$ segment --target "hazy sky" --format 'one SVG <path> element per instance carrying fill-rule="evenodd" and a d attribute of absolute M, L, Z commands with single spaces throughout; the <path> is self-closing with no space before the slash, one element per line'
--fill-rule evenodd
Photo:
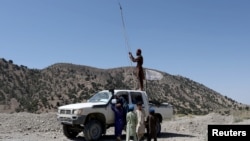
<path fill-rule="evenodd" d="M 4 58 L 7 60 L 13 60 L 14 64 L 20 65 L 24 65 L 30 68 L 42 69 L 56 63 L 70 63 L 89 66 L 106 69 L 127 66 L 136 66 L 128 59 L 128 51 L 131 51 L 134 55 L 137 48 L 141 48 L 144 59 L 144 67 L 159 70 L 174 75 L 180 75 L 189 78 L 237 101 L 246 104 L 250 104 L 250 0 L 152 0 L 0 0 L 0 58 Z M 123 12 L 127 36 L 124 36 L 121 13 L 118 2 L 121 3 Z M 124 37 L 128 38 L 128 47 Z"/>

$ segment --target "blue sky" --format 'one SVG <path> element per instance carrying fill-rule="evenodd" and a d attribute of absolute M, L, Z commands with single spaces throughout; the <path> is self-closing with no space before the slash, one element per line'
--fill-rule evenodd
<path fill-rule="evenodd" d="M 250 1 L 246 0 L 209 0 L 205 1 L 197 0 L 0 0 L 0 58 L 4 58 L 7 60 L 13 60 L 14 64 L 24 65 L 30 68 L 42 69 L 56 63 L 70 63 L 95 67 L 104 69 L 135 65 L 131 63 L 128 57 L 128 50 L 135 54 L 136 48 L 141 48 L 144 59 L 144 67 L 159 70 L 174 75 L 180 75 L 189 78 L 237 101 L 246 104 L 250 104 L 250 67 L 249 63 L 250 57 Z M 126 46 L 124 35 L 120 10 L 118 1 L 121 3 L 129 46 Z"/>

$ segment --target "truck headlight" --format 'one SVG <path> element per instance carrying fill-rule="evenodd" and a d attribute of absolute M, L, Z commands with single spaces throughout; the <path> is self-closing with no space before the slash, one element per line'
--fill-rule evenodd
<path fill-rule="evenodd" d="M 76 109 L 78 110 L 73 110 L 73 114 L 78 115 L 82 115 L 83 113 L 83 109 Z"/>

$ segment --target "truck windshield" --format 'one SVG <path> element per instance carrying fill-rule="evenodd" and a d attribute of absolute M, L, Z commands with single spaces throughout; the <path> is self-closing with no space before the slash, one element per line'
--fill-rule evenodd
<path fill-rule="evenodd" d="M 109 92 L 99 92 L 97 93 L 91 97 L 88 101 L 89 102 L 102 102 L 107 103 L 112 96 L 113 95 Z"/>

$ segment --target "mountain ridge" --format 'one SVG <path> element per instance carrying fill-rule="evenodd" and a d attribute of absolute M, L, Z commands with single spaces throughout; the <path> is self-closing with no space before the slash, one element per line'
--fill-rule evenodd
<path fill-rule="evenodd" d="M 56 63 L 43 69 L 30 69 L 23 65 L 18 66 L 11 60 L 7 61 L 3 57 L 0 61 L 0 87 L 0 112 L 20 112 L 25 111 L 35 113 L 40 113 L 52 111 L 56 111 L 58 106 L 73 103 L 86 101 L 91 95 L 100 90 L 113 88 L 118 89 L 136 89 L 136 81 L 134 73 L 134 67 L 127 66 L 114 68 L 104 69 L 82 65 L 77 65 L 69 63 Z M 151 101 L 167 102 L 173 105 L 175 113 L 180 114 L 194 114 L 199 115 L 217 111 L 227 113 L 231 110 L 239 110 L 250 109 L 247 105 L 240 103 L 209 88 L 204 85 L 182 76 L 178 75 L 172 75 L 168 73 L 154 69 L 146 68 L 145 69 L 154 70 L 162 74 L 163 78 L 160 80 L 146 81 L 146 90 Z"/>

